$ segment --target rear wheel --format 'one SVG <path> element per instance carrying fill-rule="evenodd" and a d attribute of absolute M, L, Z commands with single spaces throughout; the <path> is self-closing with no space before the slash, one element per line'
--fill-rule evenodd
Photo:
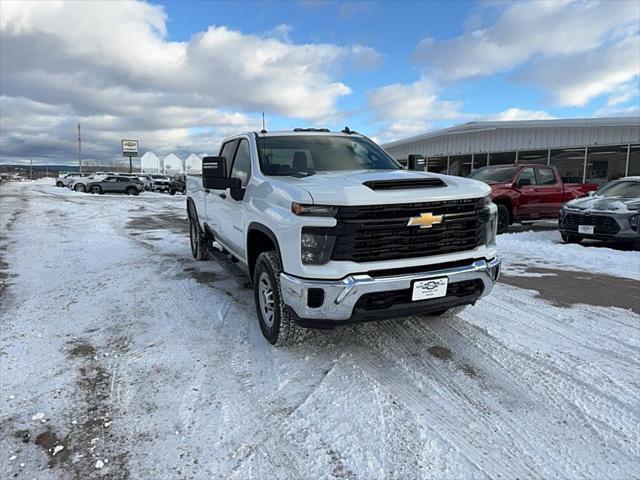
<path fill-rule="evenodd" d="M 63 182 L 59 181 L 57 183 L 56 181 L 56 186 L 58 187 L 62 187 L 64 186 Z"/>
<path fill-rule="evenodd" d="M 299 341 L 304 335 L 305 331 L 296 325 L 294 320 L 285 307 L 281 294 L 280 275 L 282 271 L 281 263 L 278 254 L 274 251 L 267 251 L 260 254 L 257 259 L 254 275 L 254 295 L 259 325 L 264 336 L 272 345 L 281 346 L 293 344 Z"/>
<path fill-rule="evenodd" d="M 579 236 L 578 235 L 561 232 L 561 236 L 564 243 L 572 243 L 576 244 L 580 243 L 583 239 Z"/>
<path fill-rule="evenodd" d="M 507 229 L 511 222 L 511 213 L 509 209 L 506 205 L 502 204 L 497 204 L 498 214 L 498 220 L 497 233 L 500 234 L 504 233 Z"/>
<path fill-rule="evenodd" d="M 209 258 L 209 253 L 207 247 L 205 238 L 201 231 L 199 224 L 197 220 L 190 216 L 189 218 L 190 226 L 190 241 L 191 251 L 193 256 L 196 260 L 201 261 L 205 260 Z"/>
<path fill-rule="evenodd" d="M 94 194 L 102 194 L 102 188 L 99 186 L 92 186 L 90 190 L 91 193 Z"/>

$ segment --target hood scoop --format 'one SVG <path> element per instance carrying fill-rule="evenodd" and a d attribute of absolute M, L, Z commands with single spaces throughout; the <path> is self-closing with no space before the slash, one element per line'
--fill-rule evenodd
<path fill-rule="evenodd" d="M 366 181 L 362 184 L 375 191 L 384 190 L 420 189 L 423 188 L 433 188 L 446 187 L 447 185 L 444 181 L 439 178 L 413 178 L 409 179 L 379 180 Z"/>

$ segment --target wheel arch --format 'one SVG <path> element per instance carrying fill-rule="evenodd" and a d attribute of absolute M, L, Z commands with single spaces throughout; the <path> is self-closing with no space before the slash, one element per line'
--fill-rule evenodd
<path fill-rule="evenodd" d="M 511 199 L 507 197 L 500 197 L 493 200 L 493 203 L 497 205 L 502 205 L 506 206 L 509 211 L 510 217 L 510 224 L 513 223 L 514 219 L 513 203 Z"/>
<path fill-rule="evenodd" d="M 247 264 L 251 281 L 253 278 L 256 261 L 258 257 L 263 251 L 275 250 L 282 264 L 282 257 L 278 241 L 276 235 L 266 226 L 257 222 L 251 222 L 247 229 L 246 249 L 247 255 Z"/>

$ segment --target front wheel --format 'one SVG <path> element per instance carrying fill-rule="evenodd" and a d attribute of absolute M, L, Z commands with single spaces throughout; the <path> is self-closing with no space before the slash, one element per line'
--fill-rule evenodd
<path fill-rule="evenodd" d="M 64 186 L 63 182 L 59 181 L 56 184 L 57 187 L 62 187 Z"/>
<path fill-rule="evenodd" d="M 280 280 L 280 275 L 282 271 L 281 263 L 278 254 L 274 251 L 267 251 L 260 254 L 257 259 L 254 275 L 254 295 L 259 325 L 264 337 L 273 345 L 280 346 L 293 344 L 299 341 L 304 335 L 304 330 L 297 326 L 293 318 L 286 309 L 282 298 Z"/>
<path fill-rule="evenodd" d="M 85 189 L 85 185 L 81 184 L 77 184 L 76 186 L 75 184 L 74 190 L 78 192 L 85 192 L 86 188 Z"/>
<path fill-rule="evenodd" d="M 126 193 L 129 195 L 138 195 L 139 192 L 138 191 L 135 187 L 129 187 L 126 189 Z"/>
<path fill-rule="evenodd" d="M 578 244 L 582 241 L 582 237 L 578 236 L 578 235 L 561 232 L 561 236 L 564 243 L 577 244 Z"/>
<path fill-rule="evenodd" d="M 497 204 L 498 214 L 498 218 L 497 233 L 500 234 L 504 233 L 507 229 L 511 222 L 511 214 L 509 209 L 506 205 L 502 204 Z"/>

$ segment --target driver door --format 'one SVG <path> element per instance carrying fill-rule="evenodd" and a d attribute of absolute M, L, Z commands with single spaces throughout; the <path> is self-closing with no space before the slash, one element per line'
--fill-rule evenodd
<path fill-rule="evenodd" d="M 227 246 L 242 258 L 246 258 L 245 251 L 244 232 L 245 228 L 246 214 L 243 204 L 243 199 L 237 200 L 231 197 L 230 189 L 226 189 L 219 197 L 221 199 L 220 206 L 220 218 L 224 225 L 224 235 L 227 242 Z M 228 163 L 230 170 L 228 176 L 231 178 L 235 177 L 240 178 L 242 185 L 242 189 L 246 188 L 250 178 L 251 170 L 251 150 L 249 142 L 246 138 L 241 138 L 232 161 Z"/>
<path fill-rule="evenodd" d="M 539 216 L 539 196 L 537 192 L 536 178 L 534 169 L 530 167 L 526 167 L 521 170 L 516 180 L 515 185 L 520 192 L 521 195 L 518 207 L 518 217 L 527 218 L 535 218 Z M 520 185 L 520 181 L 527 181 L 530 183 L 526 185 Z"/>

